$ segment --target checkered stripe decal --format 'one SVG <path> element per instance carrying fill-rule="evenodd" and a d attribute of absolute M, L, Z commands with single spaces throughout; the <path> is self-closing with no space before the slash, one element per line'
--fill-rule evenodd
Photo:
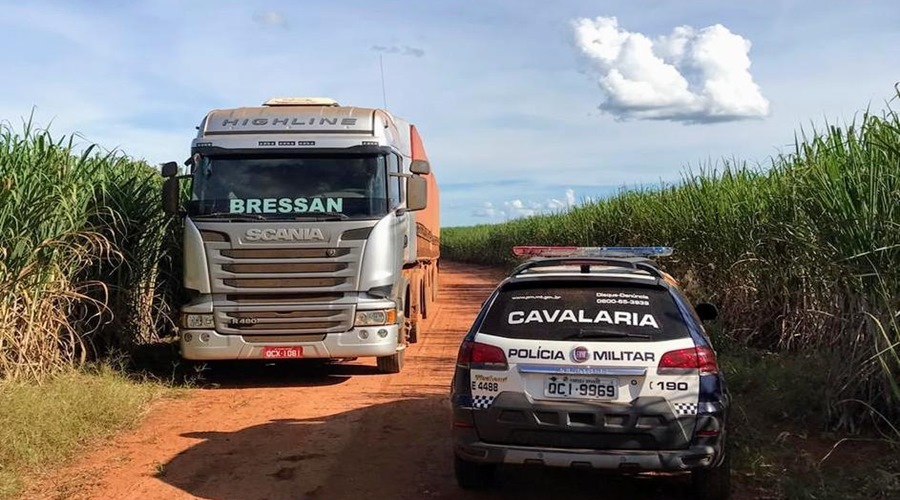
<path fill-rule="evenodd" d="M 692 415 L 697 414 L 698 408 L 698 403 L 673 403 L 676 415 Z"/>
<path fill-rule="evenodd" d="M 493 402 L 495 396 L 474 395 L 473 398 L 473 408 L 488 408 Z"/>

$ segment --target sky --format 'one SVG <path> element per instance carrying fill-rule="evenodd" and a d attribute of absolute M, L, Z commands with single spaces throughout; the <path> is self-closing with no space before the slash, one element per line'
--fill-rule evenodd
<path fill-rule="evenodd" d="M 417 124 L 441 189 L 442 226 L 490 223 L 561 210 L 635 186 L 678 182 L 687 170 L 735 158 L 765 167 L 773 156 L 790 150 L 797 131 L 851 120 L 865 108 L 882 109 L 900 78 L 900 2 L 893 0 L 826 2 L 819 0 L 608 0 L 548 2 L 521 0 L 417 2 L 381 1 L 220 1 L 0 0 L 0 118 L 16 128 L 33 113 L 34 121 L 57 135 L 78 134 L 83 144 L 96 143 L 154 164 L 187 158 L 196 126 L 209 109 L 256 105 L 273 96 L 329 96 L 343 104 L 386 108 Z"/>

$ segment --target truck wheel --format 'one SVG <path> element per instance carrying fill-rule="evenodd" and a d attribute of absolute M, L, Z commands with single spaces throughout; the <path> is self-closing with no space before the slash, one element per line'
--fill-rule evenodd
<path fill-rule="evenodd" d="M 432 270 L 431 291 L 432 301 L 437 303 L 438 295 L 439 273 L 439 261 L 436 261 L 435 265 L 434 265 Z"/>
<path fill-rule="evenodd" d="M 427 319 L 428 315 L 428 311 L 427 290 L 427 283 L 423 280 L 420 291 L 420 315 L 421 319 Z"/>
<path fill-rule="evenodd" d="M 411 324 L 408 329 L 408 333 L 407 337 L 409 343 L 417 343 L 418 339 L 418 322 Z"/>
<path fill-rule="evenodd" d="M 404 359 L 405 349 L 402 349 L 395 352 L 393 355 L 376 358 L 377 364 L 377 368 L 380 373 L 388 373 L 386 374 L 400 373 L 404 364 Z"/>
<path fill-rule="evenodd" d="M 483 464 L 467 461 L 456 456 L 454 460 L 454 467 L 456 479 L 459 486 L 464 489 L 471 490 L 482 490 L 488 488 L 493 481 L 496 466 L 492 464 Z"/>
<path fill-rule="evenodd" d="M 692 471 L 693 497 L 702 500 L 727 500 L 730 496 L 731 457 L 727 452 L 722 462 L 719 466 L 707 469 L 697 469 Z"/>

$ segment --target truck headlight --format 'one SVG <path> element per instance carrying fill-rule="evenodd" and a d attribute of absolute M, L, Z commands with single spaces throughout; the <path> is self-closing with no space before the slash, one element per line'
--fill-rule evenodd
<path fill-rule="evenodd" d="M 182 323 L 185 328 L 192 329 L 211 329 L 215 327 L 213 314 L 183 314 L 182 319 Z"/>
<path fill-rule="evenodd" d="M 381 310 L 358 311 L 356 312 L 355 321 L 355 326 L 375 326 L 396 323 L 396 309 L 379 309 Z"/>

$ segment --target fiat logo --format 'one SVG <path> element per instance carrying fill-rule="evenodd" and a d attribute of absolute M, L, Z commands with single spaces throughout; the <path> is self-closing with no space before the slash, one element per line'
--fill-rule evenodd
<path fill-rule="evenodd" d="M 583 363 L 589 359 L 589 351 L 586 347 L 578 346 L 573 349 L 571 354 L 572 360 L 578 363 Z"/>

